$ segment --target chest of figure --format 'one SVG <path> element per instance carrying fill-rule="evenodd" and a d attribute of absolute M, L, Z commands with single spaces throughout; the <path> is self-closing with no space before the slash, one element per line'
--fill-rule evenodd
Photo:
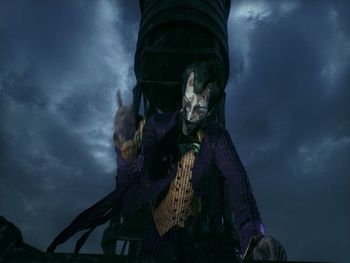
<path fill-rule="evenodd" d="M 174 178 L 181 168 L 181 159 L 184 153 L 190 149 L 193 149 L 194 153 L 194 157 L 191 161 L 191 167 L 192 183 L 193 189 L 196 189 L 202 180 L 203 176 L 205 178 L 212 166 L 212 157 L 213 151 L 208 137 L 203 130 L 197 132 L 198 138 L 198 143 L 190 143 L 185 146 L 181 146 L 181 141 L 179 144 L 177 132 L 170 132 L 159 141 L 158 146 L 156 150 L 157 156 L 154 161 L 152 170 L 155 171 L 155 179 L 167 176 Z M 181 148 L 185 148 L 185 150 L 181 150 Z"/>
<path fill-rule="evenodd" d="M 185 227 L 185 221 L 189 216 L 198 214 L 200 211 L 200 199 L 194 193 L 192 187 L 192 170 L 195 158 L 194 150 L 191 149 L 183 155 L 178 163 L 176 176 L 171 183 L 169 188 L 165 196 L 153 210 L 153 216 L 155 224 L 160 235 L 162 236 L 171 228 L 176 225 L 181 227 Z"/>

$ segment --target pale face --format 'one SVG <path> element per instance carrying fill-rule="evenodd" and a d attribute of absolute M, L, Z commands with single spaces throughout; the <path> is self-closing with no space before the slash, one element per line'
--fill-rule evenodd
<path fill-rule="evenodd" d="M 187 80 L 185 93 L 183 97 L 183 114 L 184 118 L 183 127 L 183 133 L 187 135 L 193 131 L 201 122 L 203 120 L 207 117 L 208 111 L 210 91 L 210 87 L 211 83 L 208 84 L 207 88 L 203 90 L 202 94 L 194 94 L 194 74 L 195 73 L 191 72 Z"/>

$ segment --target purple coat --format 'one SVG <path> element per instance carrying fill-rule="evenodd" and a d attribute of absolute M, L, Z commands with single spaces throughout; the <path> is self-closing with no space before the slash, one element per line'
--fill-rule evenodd
<path fill-rule="evenodd" d="M 117 148 L 118 178 L 121 188 L 127 189 L 122 201 L 122 214 L 127 216 L 133 213 L 145 204 L 152 200 L 169 185 L 176 176 L 177 168 L 177 162 L 179 157 L 177 141 L 180 113 L 163 113 L 153 115 L 149 118 L 144 127 L 142 136 L 141 153 L 137 159 L 133 160 L 126 160 L 121 158 L 119 150 Z M 228 193 L 227 200 L 229 200 L 235 216 L 235 223 L 239 229 L 242 245 L 242 251 L 245 251 L 251 237 L 256 235 L 260 235 L 264 233 L 259 212 L 251 188 L 247 175 L 233 144 L 228 131 L 222 126 L 216 123 L 208 122 L 203 126 L 204 136 L 200 151 L 194 162 L 192 173 L 192 186 L 195 194 L 199 197 L 205 196 L 207 189 L 207 179 L 213 167 L 216 167 L 226 179 L 228 187 Z"/>
<path fill-rule="evenodd" d="M 90 234 L 97 226 L 105 223 L 117 214 L 121 214 L 125 217 L 132 214 L 144 205 L 150 202 L 161 192 L 166 189 L 175 177 L 179 156 L 179 152 L 177 143 L 179 122 L 179 113 L 166 113 L 154 115 L 148 119 L 144 127 L 142 137 L 141 152 L 137 159 L 130 160 L 122 159 L 117 148 L 118 176 L 119 187 L 102 199 L 78 215 L 53 241 L 48 248 L 47 252 L 53 252 L 59 244 L 63 243 L 79 231 L 87 230 L 76 243 L 75 252 L 78 252 Z M 241 250 L 245 251 L 251 238 L 256 235 L 261 235 L 264 231 L 254 197 L 245 171 L 226 129 L 218 124 L 207 122 L 203 128 L 204 134 L 201 148 L 194 162 L 192 173 L 192 186 L 195 194 L 201 197 L 206 194 L 207 186 L 207 179 L 210 174 L 211 169 L 215 166 L 227 180 L 228 188 L 228 199 L 235 215 L 235 223 L 239 229 L 241 240 Z"/>

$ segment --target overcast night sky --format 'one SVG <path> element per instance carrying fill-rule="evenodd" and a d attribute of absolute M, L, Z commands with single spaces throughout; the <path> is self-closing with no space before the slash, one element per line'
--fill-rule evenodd
<path fill-rule="evenodd" d="M 348 1 L 296 1 L 259 0 L 255 1 L 233 1 L 228 23 L 231 71 L 227 91 L 226 113 L 227 127 L 248 173 L 268 233 L 279 239 L 286 249 L 290 260 L 347 262 L 350 243 L 350 163 L 350 5 Z M 118 0 L 78 1 L 2 0 L 0 7 L 0 214 L 20 228 L 25 242 L 44 251 L 58 233 L 80 212 L 114 189 L 116 166 L 112 140 L 114 114 L 116 110 L 115 93 L 120 88 L 126 101 L 131 102 L 131 90 L 135 84 L 133 61 L 140 16 L 137 1 Z M 82 249 L 82 253 L 102 253 L 99 243 L 104 226 L 95 230 Z M 58 252 L 73 252 L 74 238 L 58 248 Z"/>

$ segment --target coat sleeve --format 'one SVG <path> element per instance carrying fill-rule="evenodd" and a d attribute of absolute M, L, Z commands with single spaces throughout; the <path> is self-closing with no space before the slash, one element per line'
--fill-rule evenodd
<path fill-rule="evenodd" d="M 154 152 L 157 145 L 157 138 L 155 117 L 151 116 L 146 122 L 143 129 L 139 153 L 135 158 L 127 159 L 123 158 L 121 154 L 120 149 L 116 147 L 117 156 L 118 174 L 117 181 L 119 185 L 118 188 L 124 192 L 123 197 L 121 211 L 122 215 L 126 218 L 136 212 L 144 204 L 148 202 L 148 197 L 151 193 L 151 189 L 150 185 L 153 183 L 148 176 L 151 164 L 153 163 L 153 158 L 155 158 L 155 154 Z"/>
<path fill-rule="evenodd" d="M 124 145 L 120 145 L 117 143 L 115 143 L 115 148 L 117 160 L 117 187 L 122 190 L 130 188 L 138 182 L 142 171 L 146 162 L 144 162 L 145 158 L 149 160 L 152 155 L 151 153 L 154 147 L 156 138 L 155 134 L 154 123 L 154 118 L 152 117 L 147 120 L 143 119 L 140 123 L 133 140 L 127 141 Z M 127 154 L 128 158 L 124 158 Z M 135 154 L 131 153 L 134 152 Z"/>
<path fill-rule="evenodd" d="M 241 241 L 241 249 L 242 253 L 246 250 L 251 239 L 255 236 L 259 236 L 264 234 L 264 229 L 261 221 L 260 214 L 257 207 L 256 201 L 253 195 L 250 183 L 242 163 L 238 155 L 228 132 L 225 128 L 220 128 L 220 132 L 218 132 L 217 141 L 215 142 L 214 159 L 214 164 L 226 179 L 228 190 L 228 199 L 232 208 L 234 213 L 235 223 L 239 230 Z"/>

